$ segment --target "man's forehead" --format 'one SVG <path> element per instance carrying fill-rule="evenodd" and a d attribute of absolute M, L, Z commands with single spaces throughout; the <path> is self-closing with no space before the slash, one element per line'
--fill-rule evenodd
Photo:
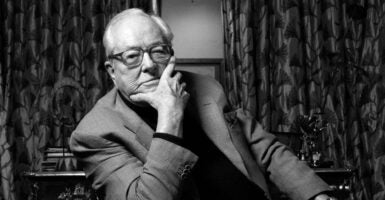
<path fill-rule="evenodd" d="M 152 18 L 146 15 L 138 14 L 125 14 L 127 15 L 123 15 L 116 19 L 115 20 L 111 25 L 114 26 L 121 24 L 136 24 L 147 23 L 147 24 L 152 22 Z"/>
<path fill-rule="evenodd" d="M 130 16 L 122 17 L 117 21 L 111 25 L 110 29 L 111 33 L 112 45 L 113 48 L 119 48 L 123 47 L 127 45 L 136 46 L 140 46 L 140 45 L 153 42 L 158 42 L 156 40 L 163 38 L 161 30 L 157 24 L 149 17 L 138 15 Z"/>

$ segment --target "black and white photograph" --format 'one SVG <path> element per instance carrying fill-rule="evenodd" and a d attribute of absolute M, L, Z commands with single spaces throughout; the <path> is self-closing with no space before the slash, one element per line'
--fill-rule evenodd
<path fill-rule="evenodd" d="M 385 0 L 0 0 L 0 200 L 385 200 Z"/>

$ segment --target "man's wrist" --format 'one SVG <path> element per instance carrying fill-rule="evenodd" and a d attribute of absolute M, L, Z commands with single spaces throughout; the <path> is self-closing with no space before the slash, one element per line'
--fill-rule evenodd
<path fill-rule="evenodd" d="M 183 133 L 183 115 L 181 116 L 176 117 L 164 116 L 158 115 L 158 121 L 157 125 L 156 132 L 167 133 L 178 137 L 182 137 Z"/>
<path fill-rule="evenodd" d="M 154 132 L 153 138 L 160 138 L 162 139 L 170 142 L 183 147 L 187 149 L 191 150 L 191 148 L 187 142 L 182 138 L 165 133 L 156 132 L 155 134 Z"/>
<path fill-rule="evenodd" d="M 183 118 L 184 112 L 184 110 L 173 107 L 169 107 L 167 108 L 159 109 L 158 112 L 158 116 L 165 118 L 169 118 L 173 119 L 172 118 L 176 119 Z"/>

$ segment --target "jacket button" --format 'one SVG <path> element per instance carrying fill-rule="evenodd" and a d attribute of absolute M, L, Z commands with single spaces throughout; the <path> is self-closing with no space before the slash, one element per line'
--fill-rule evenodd
<path fill-rule="evenodd" d="M 191 170 L 191 165 L 187 164 L 185 165 L 185 169 L 190 170 Z"/>
<path fill-rule="evenodd" d="M 180 176 L 181 179 L 186 179 L 191 172 L 192 166 L 188 164 L 185 164 L 183 168 L 179 168 L 177 172 L 178 176 Z"/>

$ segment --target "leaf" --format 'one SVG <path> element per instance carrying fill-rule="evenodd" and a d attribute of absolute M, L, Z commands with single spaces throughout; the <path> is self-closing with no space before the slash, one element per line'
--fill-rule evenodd
<path fill-rule="evenodd" d="M 34 50 L 32 46 L 33 45 L 29 46 L 25 49 L 26 51 L 26 58 L 25 58 L 27 62 L 26 64 L 29 65 L 33 64 L 37 62 L 37 55 L 36 55 L 37 53 L 35 48 Z"/>
<path fill-rule="evenodd" d="M 81 42 L 81 37 L 80 33 L 81 34 L 79 30 L 75 27 L 71 29 L 68 33 L 68 42 L 74 42 L 78 44 L 82 43 Z"/>
<path fill-rule="evenodd" d="M 64 65 L 63 65 L 65 69 L 69 68 L 69 67 L 74 65 L 74 63 L 72 57 L 71 57 L 69 52 L 68 52 L 66 53 L 65 54 L 64 61 Z"/>
<path fill-rule="evenodd" d="M 287 46 L 284 42 L 279 49 L 275 52 L 276 57 L 277 56 L 280 63 L 283 64 L 286 62 L 288 53 L 287 50 Z"/>
<path fill-rule="evenodd" d="M 40 83 L 40 79 L 36 74 L 32 73 L 31 72 L 30 70 L 26 70 L 23 75 L 23 77 L 27 82 L 28 80 L 28 85 L 39 85 Z M 31 68 L 33 67 L 32 65 Z"/>
<path fill-rule="evenodd" d="M 281 109 L 277 109 L 277 110 L 272 112 L 272 117 L 273 121 L 272 121 L 276 126 L 277 129 L 279 125 L 290 125 L 290 122 L 289 122 L 287 113 L 283 113 L 285 112 Z"/>
<path fill-rule="evenodd" d="M 287 103 L 288 109 L 289 109 L 299 104 L 301 104 L 301 102 L 298 96 L 298 88 L 294 87 L 290 90 L 288 97 L 288 99 Z"/>
<path fill-rule="evenodd" d="M 344 40 L 345 39 L 350 40 L 354 40 L 354 36 L 353 31 L 352 29 L 348 29 L 346 32 Z"/>
<path fill-rule="evenodd" d="M 385 86 L 381 85 L 380 84 L 377 88 L 377 92 L 378 102 L 385 102 Z"/>
<path fill-rule="evenodd" d="M 14 53 L 17 54 L 14 57 L 12 61 L 13 61 L 13 66 L 12 64 L 13 70 L 18 71 L 20 70 L 21 71 L 25 70 L 26 66 L 25 60 L 23 55 L 22 54 L 24 51 L 23 52 L 19 51 Z"/>
<path fill-rule="evenodd" d="M 39 119 L 38 124 L 41 125 L 45 125 L 50 126 L 52 123 L 53 117 L 52 119 L 51 113 L 44 110 L 40 109 L 39 114 Z"/>
<path fill-rule="evenodd" d="M 284 28 L 284 24 L 285 24 L 283 16 L 279 14 L 276 14 L 275 27 L 276 28 L 284 29 L 282 28 Z"/>
<path fill-rule="evenodd" d="M 311 92 L 310 93 L 310 103 L 309 101 L 311 109 L 318 109 L 320 107 L 322 100 L 320 93 L 320 91 L 319 90 L 315 90 Z"/>
<path fill-rule="evenodd" d="M 373 190 L 373 194 L 377 194 L 383 191 L 384 191 L 384 189 L 382 185 L 378 182 L 376 182 L 374 187 L 373 188 L 374 192 Z M 385 166 L 382 166 L 384 170 Z M 385 177 L 383 177 L 384 179 L 382 180 L 385 180 Z M 385 173 L 384 171 L 383 173 Z"/>
<path fill-rule="evenodd" d="M 87 90 L 94 88 L 98 88 L 100 84 L 96 77 L 95 78 L 95 74 L 89 73 L 86 74 L 87 86 Z"/>
<path fill-rule="evenodd" d="M 38 40 L 39 38 L 39 33 L 37 29 L 31 29 L 33 30 L 29 30 L 27 34 L 28 38 L 28 40 Z"/>
<path fill-rule="evenodd" d="M 367 12 L 366 7 L 365 9 L 362 5 L 356 4 L 352 4 L 348 6 L 346 10 L 347 10 L 347 14 L 349 18 L 350 17 L 354 20 L 361 20 L 366 18 Z"/>
<path fill-rule="evenodd" d="M 68 2 L 69 5 L 68 6 L 66 10 L 65 8 L 66 13 L 65 14 L 64 21 L 66 21 L 68 23 L 74 20 L 78 20 L 81 19 L 82 15 L 79 5 L 72 5 L 71 2 Z M 75 4 L 79 2 L 74 0 Z M 73 19 L 76 18 L 78 19 Z"/>
<path fill-rule="evenodd" d="M 252 30 L 249 26 L 249 28 L 245 28 L 243 31 L 243 37 L 241 39 L 241 43 L 243 51 L 243 52 L 247 53 L 252 51 L 253 49 L 253 37 Z"/>
<path fill-rule="evenodd" d="M 92 22 L 92 21 L 93 20 L 89 19 L 86 21 L 85 30 L 83 31 L 87 32 L 92 33 L 94 29 Z"/>
<path fill-rule="evenodd" d="M 104 28 L 99 28 L 97 29 L 96 29 L 94 33 L 93 40 L 95 43 L 100 42 L 102 41 L 104 32 Z"/>
<path fill-rule="evenodd" d="M 298 39 L 300 34 L 298 28 L 297 30 L 298 26 L 298 25 L 296 20 L 292 20 L 292 22 L 291 20 L 286 28 L 284 35 L 286 39 L 290 38 L 294 38 Z"/>
<path fill-rule="evenodd" d="M 376 159 L 382 156 L 385 156 L 385 136 L 382 136 L 379 140 L 378 138 L 376 145 L 375 143 L 374 154 L 374 158 Z M 384 170 L 384 176 L 385 174 L 385 168 Z"/>
<path fill-rule="evenodd" d="M 320 12 L 325 13 L 328 9 L 332 8 L 336 8 L 336 5 L 334 4 L 330 1 L 324 1 L 323 3 L 322 1 L 321 8 L 322 11 Z"/>
<path fill-rule="evenodd" d="M 336 38 L 336 35 L 334 35 L 334 29 L 335 27 L 330 23 L 334 21 L 325 20 L 322 24 L 323 25 L 319 28 L 322 28 L 322 33 L 324 41 L 325 40 L 327 40 L 331 38 Z"/>
<path fill-rule="evenodd" d="M 381 52 L 381 58 L 383 65 L 385 62 L 385 47 L 384 47 Z M 385 67 L 381 67 L 381 71 L 382 73 L 380 74 L 385 75 Z M 385 40 L 384 43 L 385 45 Z"/>
<path fill-rule="evenodd" d="M 332 110 L 328 108 L 324 108 L 323 112 L 322 117 L 323 120 L 330 124 L 337 125 L 338 123 L 338 117 L 335 111 Z"/>
<path fill-rule="evenodd" d="M 104 7 L 102 2 L 104 1 L 96 1 L 93 3 L 92 10 L 92 15 L 95 15 L 104 14 Z"/>
<path fill-rule="evenodd" d="M 361 96 L 360 99 L 360 105 L 364 105 L 370 102 L 371 102 L 370 96 L 371 90 L 370 86 L 366 85 L 365 86 L 362 90 Z"/>
<path fill-rule="evenodd" d="M 75 66 L 79 67 L 80 65 L 80 63 L 81 51 L 79 46 L 78 43 L 69 43 L 69 55 L 73 62 Z"/>
<path fill-rule="evenodd" d="M 282 2 L 284 3 L 283 8 L 284 12 L 285 12 L 290 9 L 293 8 L 299 7 L 298 6 L 298 1 L 296 0 L 287 0 Z"/>
<path fill-rule="evenodd" d="M 284 85 L 292 85 L 290 77 L 283 69 L 280 69 L 279 80 L 279 86 Z"/>
<path fill-rule="evenodd" d="M 42 16 L 42 23 L 41 28 L 44 29 L 49 29 L 47 30 L 51 29 L 51 28 L 53 24 L 52 22 L 53 18 L 45 13 Z"/>
<path fill-rule="evenodd" d="M 96 52 L 95 48 L 91 47 L 91 49 L 86 56 L 86 59 L 91 63 L 95 61 L 96 59 Z"/>
<path fill-rule="evenodd" d="M 381 170 L 382 168 L 381 172 L 382 176 L 382 180 L 385 181 L 385 164 L 382 164 Z M 384 145 L 383 144 L 383 146 L 384 146 Z M 384 188 L 383 189 L 384 191 Z"/>
<path fill-rule="evenodd" d="M 310 15 L 310 18 L 313 14 L 312 9 L 311 11 L 311 6 L 309 1 L 303 1 L 303 13 L 304 17 L 309 17 Z"/>

